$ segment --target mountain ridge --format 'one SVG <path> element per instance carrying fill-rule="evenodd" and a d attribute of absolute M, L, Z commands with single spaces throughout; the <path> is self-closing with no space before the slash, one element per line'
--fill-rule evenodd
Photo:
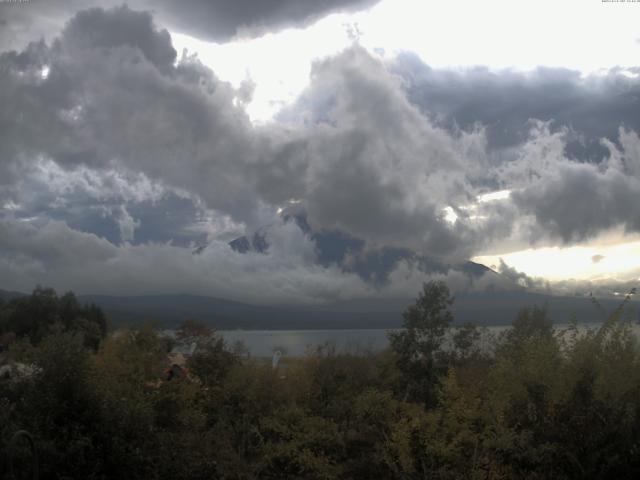
<path fill-rule="evenodd" d="M 415 298 L 371 298 L 343 301 L 314 305 L 257 305 L 212 297 L 193 295 L 162 295 L 124 296 L 79 295 L 80 302 L 94 303 L 102 308 L 114 324 L 138 325 L 148 320 L 170 328 L 187 319 L 198 320 L 218 329 L 296 330 L 318 329 L 397 328 L 401 326 L 403 309 L 415 302 Z M 509 325 L 521 309 L 535 305 L 546 306 L 553 322 L 559 324 L 568 323 L 574 315 L 581 323 L 592 323 L 604 320 L 600 311 L 595 308 L 588 297 L 557 296 L 517 290 L 486 290 L 474 292 L 464 292 L 456 294 L 452 309 L 455 324 L 471 322 L 481 326 Z M 604 299 L 599 302 L 607 312 L 612 312 L 622 301 L 615 299 Z M 637 306 L 632 302 L 630 306 L 632 314 L 637 315 Z"/>
<path fill-rule="evenodd" d="M 80 302 L 96 304 L 105 312 L 113 327 L 136 326 L 149 322 L 164 328 L 174 328 L 185 320 L 197 320 L 219 330 L 245 329 L 250 330 L 360 329 L 381 328 L 399 328 L 402 324 L 402 311 L 415 302 L 415 297 L 378 298 L 374 297 L 346 300 L 314 305 L 259 305 L 221 298 L 189 294 L 125 295 L 82 294 L 77 296 Z M 452 309 L 455 324 L 471 322 L 481 326 L 509 325 L 521 309 L 535 305 L 547 307 L 551 320 L 557 324 L 568 323 L 574 315 L 581 323 L 599 322 L 604 319 L 601 312 L 595 308 L 588 297 L 574 296 L 556 296 L 522 290 L 506 290 L 487 289 L 480 291 L 455 293 Z M 601 299 L 600 303 L 606 312 L 611 312 L 620 305 L 621 299 Z M 28 295 L 21 292 L 0 290 L 0 297 L 6 301 Z M 635 302 L 630 302 L 629 314 L 637 318 L 638 310 Z"/>

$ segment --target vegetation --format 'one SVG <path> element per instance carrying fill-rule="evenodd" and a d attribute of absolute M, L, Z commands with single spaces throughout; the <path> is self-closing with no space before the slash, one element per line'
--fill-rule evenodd
<path fill-rule="evenodd" d="M 640 349 L 622 307 L 596 329 L 579 328 L 576 322 L 564 331 L 554 330 L 543 308 L 533 307 L 521 312 L 506 332 L 492 339 L 472 325 L 452 328 L 451 295 L 443 283 L 428 283 L 404 316 L 404 330 L 390 335 L 390 349 L 370 355 L 339 354 L 331 346 L 322 346 L 305 357 L 284 362 L 274 370 L 269 362 L 235 354 L 212 331 L 187 321 L 177 335 L 199 346 L 186 363 L 187 375 L 167 379 L 168 353 L 173 343 L 149 326 L 108 335 L 100 309 L 78 305 L 71 293 L 58 297 L 52 290 L 37 289 L 32 296 L 0 304 L 0 333 L 14 340 L 6 353 L 5 363 L 30 367 L 0 380 L 0 445 L 5 452 L 14 431 L 26 430 L 32 433 L 40 451 L 41 478 L 216 479 L 512 479 L 631 479 L 640 476 Z"/>

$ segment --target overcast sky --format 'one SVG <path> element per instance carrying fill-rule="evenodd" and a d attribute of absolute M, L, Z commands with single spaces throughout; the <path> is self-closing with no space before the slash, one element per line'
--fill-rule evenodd
<path fill-rule="evenodd" d="M 260 303 L 312 303 L 371 297 L 413 297 L 425 279 L 444 278 L 456 290 L 512 283 L 561 291 L 633 284 L 640 275 L 640 3 L 595 0 L 519 2 L 498 0 L 446 2 L 398 0 L 230 0 L 158 1 L 32 0 L 0 3 L 0 288 L 28 291 L 38 283 L 84 294 L 196 293 Z M 465 262 L 473 259 L 503 274 L 465 274 Z M 249 248 L 233 249 L 228 242 L 244 236 Z"/>

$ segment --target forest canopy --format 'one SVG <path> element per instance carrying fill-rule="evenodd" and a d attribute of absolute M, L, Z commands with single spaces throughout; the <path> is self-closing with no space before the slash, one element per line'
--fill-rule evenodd
<path fill-rule="evenodd" d="M 32 295 L 0 304 L 0 330 L 3 340 L 2 367 L 9 366 L 0 377 L 0 440 L 5 460 L 15 454 L 9 444 L 16 430 L 29 431 L 38 447 L 41 478 L 301 479 L 430 478 L 513 479 L 636 478 L 640 472 L 640 356 L 632 323 L 624 316 L 624 303 L 597 328 L 587 328 L 574 321 L 567 329 L 555 329 L 541 306 L 523 310 L 504 333 L 493 336 L 471 324 L 453 328 L 450 307 L 454 300 L 445 284 L 436 282 L 425 284 L 417 300 L 404 311 L 404 328 L 390 335 L 390 347 L 383 352 L 357 353 L 339 352 L 330 345 L 319 346 L 303 358 L 283 358 L 275 369 L 270 359 L 254 358 L 228 346 L 218 334 L 195 322 L 185 322 L 173 340 L 148 325 L 107 334 L 105 317 L 97 307 L 80 305 L 72 293 L 59 296 L 50 289 L 37 288 Z M 185 340 L 197 346 L 181 366 L 176 363 L 173 346 Z M 25 462 L 20 474 L 32 468 Z"/>

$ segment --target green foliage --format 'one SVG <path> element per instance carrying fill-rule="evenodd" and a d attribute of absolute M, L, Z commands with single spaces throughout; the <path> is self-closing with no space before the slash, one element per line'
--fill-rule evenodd
<path fill-rule="evenodd" d="M 483 354 L 481 342 L 482 342 L 482 330 L 472 323 L 465 323 L 464 325 L 457 327 L 453 335 L 452 339 L 454 356 L 461 361 L 467 361 L 471 358 L 480 358 Z"/>
<path fill-rule="evenodd" d="M 403 314 L 403 330 L 389 333 L 390 346 L 397 356 L 397 366 L 403 374 L 405 397 L 423 402 L 427 405 L 433 405 L 436 400 L 435 394 L 437 386 L 438 370 L 442 370 L 442 366 L 437 363 L 442 352 L 441 348 L 448 328 L 454 319 L 450 309 L 453 301 L 446 283 L 438 281 L 432 281 L 424 284 L 415 304 L 408 307 Z"/>
<path fill-rule="evenodd" d="M 341 438 L 338 425 L 332 420 L 317 416 L 308 415 L 299 407 L 279 408 L 271 415 L 266 417 L 260 421 L 260 433 L 264 447 L 264 455 L 259 466 L 260 478 L 273 479 L 295 479 L 299 478 L 318 479 L 336 479 L 340 478 L 341 469 L 335 459 L 343 456 L 344 445 Z"/>
<path fill-rule="evenodd" d="M 453 303 L 453 299 L 446 284 L 440 281 L 433 281 L 423 284 L 423 289 L 420 293 L 414 305 L 408 306 L 403 315 L 403 326 L 404 330 L 390 335 L 392 346 L 397 353 L 409 357 L 419 355 L 431 357 L 441 348 L 445 334 L 453 319 L 450 308 Z"/>
<path fill-rule="evenodd" d="M 90 355 L 85 346 L 81 335 L 67 332 L 55 332 L 43 339 L 39 345 L 25 350 L 22 360 L 32 367 L 33 374 L 28 376 L 24 381 L 15 383 L 8 387 L 16 399 L 13 412 L 18 424 L 36 434 L 41 457 L 47 461 L 41 473 L 46 478 L 53 475 L 74 477 L 79 472 L 90 476 L 99 462 L 92 441 L 92 434 L 96 431 L 98 414 L 98 401 L 90 384 Z"/>
<path fill-rule="evenodd" d="M 206 386 L 220 386 L 228 374 L 233 366 L 239 363 L 239 357 L 234 353 L 227 349 L 224 340 L 220 337 L 216 337 L 212 336 L 199 343 L 197 351 L 187 360 L 187 366 L 191 372 Z"/>
<path fill-rule="evenodd" d="M 549 340 L 554 335 L 552 321 L 549 319 L 546 308 L 542 308 L 537 306 L 521 310 L 513 322 L 511 329 L 506 331 L 504 339 L 507 348 L 519 349 L 524 347 L 528 341 Z"/>
<path fill-rule="evenodd" d="M 53 289 L 38 286 L 30 296 L 11 300 L 0 307 L 0 333 L 13 332 L 19 338 L 27 338 L 34 344 L 39 343 L 42 339 L 56 330 L 81 333 L 87 346 L 96 350 L 107 332 L 107 324 L 106 319 L 101 309 L 94 305 L 81 305 L 73 293 L 69 292 L 59 297 Z"/>

